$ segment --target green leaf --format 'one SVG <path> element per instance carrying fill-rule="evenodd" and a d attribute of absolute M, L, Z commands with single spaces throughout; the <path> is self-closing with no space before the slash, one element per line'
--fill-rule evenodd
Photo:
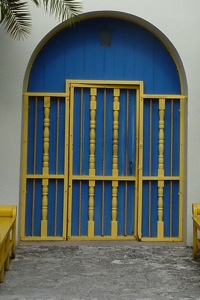
<path fill-rule="evenodd" d="M 2 24 L 5 28 L 8 34 L 9 34 L 13 37 L 18 39 L 22 39 L 26 37 L 30 34 L 31 30 L 31 17 L 29 12 L 27 3 L 20 0 L 1 0 L 1 4 Z"/>
<path fill-rule="evenodd" d="M 54 14 L 55 16 L 63 21 L 71 18 L 70 23 L 73 24 L 78 15 L 81 13 L 82 9 L 82 3 L 81 1 L 73 0 L 38 0 L 40 3 L 40 5 L 44 6 L 45 10 L 51 14 L 51 15 Z M 32 0 L 34 1 L 36 0 Z"/>

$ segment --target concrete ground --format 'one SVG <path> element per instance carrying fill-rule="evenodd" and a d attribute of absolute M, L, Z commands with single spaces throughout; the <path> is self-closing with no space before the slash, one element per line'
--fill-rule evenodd
<path fill-rule="evenodd" d="M 65 242 L 61 243 L 20 243 L 17 248 L 17 254 L 16 259 L 11 261 L 11 269 L 5 273 L 5 279 L 4 283 L 0 284 L 0 300 L 21 300 L 44 299 L 83 300 L 118 299 L 122 300 L 143 299 L 200 299 L 200 259 L 192 260 L 192 249 L 179 244 L 147 244 L 132 242 L 87 242 L 82 243 L 72 242 Z"/>

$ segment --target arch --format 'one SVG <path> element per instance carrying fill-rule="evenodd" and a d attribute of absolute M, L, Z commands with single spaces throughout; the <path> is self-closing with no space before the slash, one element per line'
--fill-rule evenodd
<path fill-rule="evenodd" d="M 188 93 L 187 81 L 185 72 L 183 64 L 180 56 L 176 48 L 166 36 L 165 34 L 152 24 L 145 20 L 136 16 L 120 12 L 103 11 L 99 12 L 93 12 L 82 14 L 80 18 L 80 22 L 76 24 L 74 28 L 67 28 L 67 21 L 59 25 L 46 35 L 43 39 L 38 45 L 34 51 L 30 59 L 26 72 L 24 79 L 24 92 L 28 91 L 28 85 L 32 69 L 34 66 L 38 57 L 38 55 L 42 55 L 45 47 L 47 47 L 48 43 L 53 42 L 58 34 L 64 31 L 70 31 L 74 32 L 79 27 L 83 26 L 83 22 L 91 22 L 92 20 L 96 20 L 102 18 L 105 20 L 107 19 L 118 20 L 128 24 L 135 24 L 135 26 L 141 27 L 141 29 L 147 32 L 151 35 L 158 39 L 163 46 L 171 57 L 177 69 L 180 80 L 180 88 L 182 94 L 187 95 Z"/>

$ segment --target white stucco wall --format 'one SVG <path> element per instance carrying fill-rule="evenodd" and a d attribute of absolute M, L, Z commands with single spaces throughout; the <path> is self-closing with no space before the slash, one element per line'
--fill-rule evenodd
<path fill-rule="evenodd" d="M 121 12 L 136 16 L 145 20 L 157 28 L 169 39 L 176 49 L 182 61 L 186 74 L 188 86 L 187 147 L 187 165 L 185 199 L 185 218 L 186 230 L 185 241 L 189 246 L 192 242 L 191 202 L 200 202 L 200 161 L 198 154 L 200 147 L 199 129 L 200 127 L 200 106 L 199 102 L 200 88 L 199 80 L 200 68 L 200 36 L 199 32 L 200 26 L 200 0 L 128 0 L 108 0 L 104 1 L 100 0 L 83 0 L 84 12 L 111 11 Z M 20 42 L 10 38 L 0 25 L 0 133 L 0 204 L 17 204 L 19 211 L 20 175 L 21 145 L 22 100 L 23 82 L 26 69 L 30 58 L 35 48 L 48 32 L 54 28 L 58 23 L 53 17 L 50 17 L 41 9 L 36 8 L 33 4 L 30 4 L 33 21 L 33 29 L 31 34 L 28 39 Z"/>

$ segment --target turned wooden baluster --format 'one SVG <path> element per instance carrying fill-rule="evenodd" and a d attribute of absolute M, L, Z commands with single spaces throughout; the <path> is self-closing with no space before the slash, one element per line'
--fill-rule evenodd
<path fill-rule="evenodd" d="M 95 88 L 91 88 L 90 93 L 90 147 L 89 168 L 89 176 L 95 176 L 95 145 L 96 131 L 95 133 L 96 127 L 96 101 L 97 89 Z M 95 181 L 90 179 L 89 184 L 89 210 L 88 231 L 88 236 L 93 238 L 94 234 L 94 201 Z"/>
<path fill-rule="evenodd" d="M 164 174 L 164 129 L 165 125 L 164 123 L 165 103 L 165 99 L 159 99 L 159 147 L 158 166 L 158 177 L 162 178 L 163 180 Z M 164 185 L 164 181 L 162 180 L 158 180 L 158 213 L 157 232 L 157 237 L 159 238 L 163 238 L 164 236 L 164 231 L 163 212 L 163 205 Z"/>
<path fill-rule="evenodd" d="M 113 150 L 112 171 L 112 176 L 117 178 L 118 174 L 118 140 L 119 120 L 119 116 L 120 102 L 119 104 L 120 89 L 114 89 L 114 93 L 113 112 Z M 111 236 L 116 238 L 118 230 L 117 213 L 117 208 L 118 188 L 118 180 L 113 180 L 112 183 L 112 210 L 111 231 Z"/>
<path fill-rule="evenodd" d="M 44 131 L 43 150 L 43 175 L 48 175 L 49 173 L 49 139 L 50 133 L 49 135 L 50 120 L 49 115 L 50 117 L 50 97 L 44 97 Z M 47 222 L 48 202 L 48 192 L 49 180 L 45 177 L 42 181 L 42 211 L 41 230 L 41 237 L 46 237 L 47 235 Z"/>

